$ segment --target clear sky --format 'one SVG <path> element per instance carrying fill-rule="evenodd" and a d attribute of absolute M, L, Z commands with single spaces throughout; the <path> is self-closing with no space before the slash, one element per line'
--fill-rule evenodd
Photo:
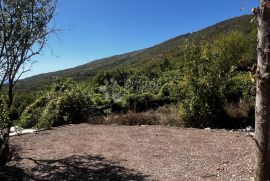
<path fill-rule="evenodd" d="M 48 40 L 49 47 L 45 48 L 42 55 L 35 57 L 36 63 L 34 64 L 31 72 L 27 73 L 24 77 L 69 68 L 89 62 L 93 60 L 140 49 L 147 48 L 184 33 L 193 32 L 227 19 L 245 14 L 250 14 L 251 8 L 258 6 L 259 0 L 247 0 L 244 10 L 240 11 L 242 7 L 244 0 L 173 0 L 78 0 L 74 1 L 70 0 L 60 0 L 55 21 L 56 26 L 64 30 L 62 33 L 58 33 L 58 36 L 51 35 Z"/>

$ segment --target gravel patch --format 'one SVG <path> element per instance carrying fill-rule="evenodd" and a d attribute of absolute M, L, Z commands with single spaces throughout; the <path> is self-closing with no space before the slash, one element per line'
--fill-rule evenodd
<path fill-rule="evenodd" d="M 7 176 L 13 175 L 14 179 L 35 180 L 158 180 L 162 181 L 197 180 L 253 180 L 255 156 L 254 158 L 255 146 L 251 136 L 244 132 L 231 132 L 223 130 L 207 130 L 191 129 L 173 128 L 158 126 L 97 126 L 86 124 L 72 125 L 55 128 L 52 130 L 37 132 L 33 134 L 28 134 L 10 138 L 11 144 L 17 149 L 17 153 L 9 164 L 9 167 L 12 172 L 5 171 L 1 174 Z"/>

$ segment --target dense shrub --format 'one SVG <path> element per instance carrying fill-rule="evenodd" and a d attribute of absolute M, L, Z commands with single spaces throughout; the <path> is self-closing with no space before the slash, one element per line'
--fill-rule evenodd
<path fill-rule="evenodd" d="M 13 104 L 10 111 L 10 118 L 12 122 L 16 121 L 17 120 L 20 118 L 24 110 L 31 104 L 36 101 L 40 94 L 41 93 L 37 92 L 35 93 L 24 93 L 18 94 L 17 92 L 14 96 Z"/>
<path fill-rule="evenodd" d="M 219 77 L 219 72 L 210 65 L 212 59 L 212 55 L 208 46 L 198 46 L 194 44 L 191 44 L 186 46 L 186 56 L 185 56 L 187 64 L 186 69 L 185 81 L 187 82 L 185 89 L 185 99 L 181 102 L 180 111 L 180 116 L 182 121 L 182 125 L 186 127 L 196 127 L 200 128 L 207 127 L 216 127 L 219 123 L 216 121 L 222 121 L 219 119 L 224 116 L 222 108 L 223 102 L 224 101 L 223 88 L 224 82 L 223 77 Z"/>
<path fill-rule="evenodd" d="M 23 112 L 18 122 L 16 123 L 20 126 L 26 128 L 31 128 L 37 125 L 38 121 L 40 118 L 43 111 L 43 108 L 48 104 L 49 100 L 47 96 L 45 95 L 46 96 L 42 96 L 38 98 L 37 99 L 37 100 L 26 108 Z"/>
<path fill-rule="evenodd" d="M 161 100 L 166 102 L 167 103 L 173 103 L 178 102 L 184 99 L 185 94 L 185 90 L 183 90 L 184 84 L 183 86 L 183 82 L 179 81 L 171 81 L 173 82 L 164 83 L 160 90 L 158 94 L 158 98 Z"/>
<path fill-rule="evenodd" d="M 52 126 L 57 126 L 65 124 L 76 123 L 80 123 L 85 121 L 89 117 L 91 113 L 96 112 L 95 107 L 89 96 L 82 91 L 80 86 L 73 84 L 72 88 L 65 85 L 60 89 L 54 87 L 38 99 L 24 111 L 20 120 L 19 123 L 22 127 L 31 127 L 35 126 L 39 128 L 49 128 Z"/>
<path fill-rule="evenodd" d="M 128 107 L 128 110 L 132 110 L 136 112 L 140 112 L 145 111 L 152 109 L 158 108 L 159 107 L 161 103 L 159 101 L 156 96 L 150 93 L 145 93 L 141 94 L 138 94 L 140 95 L 134 94 L 130 95 L 126 98 L 124 107 Z"/>
<path fill-rule="evenodd" d="M 9 112 L 7 106 L 7 104 L 5 100 L 6 100 L 5 97 L 0 95 L 0 132 L 1 130 L 0 135 L 2 135 L 2 130 L 8 127 L 9 123 L 10 125 Z"/>
<path fill-rule="evenodd" d="M 147 114 L 142 113 L 152 111 L 153 115 L 158 116 L 158 124 L 202 128 L 206 127 L 221 128 L 232 128 L 250 125 L 255 121 L 252 112 L 254 109 L 254 98 L 249 94 L 249 90 L 252 84 L 248 64 L 242 65 L 245 62 L 250 62 L 253 54 L 250 50 L 250 40 L 239 33 L 233 32 L 217 38 L 210 44 L 203 42 L 199 44 L 197 41 L 191 42 L 187 39 L 185 48 L 181 47 L 182 51 L 177 53 L 179 57 L 174 57 L 168 52 L 157 58 L 161 61 L 155 65 L 144 65 L 146 67 L 136 68 L 105 70 L 98 73 L 93 79 L 86 82 L 79 83 L 69 80 L 65 82 L 59 81 L 48 91 L 39 96 L 31 105 L 26 108 L 21 117 L 20 124 L 25 127 L 29 127 L 36 126 L 42 128 L 47 128 L 64 124 L 85 122 L 83 121 L 88 120 L 93 124 L 100 123 L 109 124 L 116 122 L 123 124 L 153 124 L 146 120 L 157 120 Z M 141 122 L 137 119 L 141 117 Z M 241 63 L 242 69 L 239 68 Z"/>

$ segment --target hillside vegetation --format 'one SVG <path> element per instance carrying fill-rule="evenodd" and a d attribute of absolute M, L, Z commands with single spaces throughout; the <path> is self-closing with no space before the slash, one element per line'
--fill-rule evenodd
<path fill-rule="evenodd" d="M 17 86 L 17 90 L 21 92 L 26 92 L 40 90 L 51 85 L 55 81 L 55 77 L 60 77 L 64 78 L 70 77 L 74 79 L 79 81 L 86 80 L 95 76 L 99 71 L 121 67 L 127 69 L 136 68 L 145 70 L 150 69 L 154 67 L 158 67 L 162 63 L 164 59 L 168 58 L 172 63 L 176 63 L 178 65 L 183 62 L 183 47 L 185 44 L 186 40 L 193 41 L 206 42 L 210 42 L 214 40 L 221 35 L 225 35 L 229 33 L 234 31 L 238 31 L 245 35 L 252 35 L 248 37 L 255 39 L 256 31 L 255 32 L 256 27 L 254 23 L 251 24 L 252 16 L 245 15 L 240 17 L 233 18 L 209 27 L 197 32 L 185 34 L 177 37 L 155 46 L 147 49 L 142 50 L 114 56 L 95 61 L 73 68 L 55 72 L 34 76 L 20 81 Z M 249 58 L 255 60 L 255 44 L 249 48 L 251 55 Z"/>
<path fill-rule="evenodd" d="M 256 28 L 251 22 L 252 16 L 243 16 L 228 20 L 197 32 L 180 36 L 151 48 L 99 60 L 71 69 L 36 76 L 20 81 L 17 90 L 16 104 L 13 109 L 14 119 L 18 119 L 17 124 L 26 127 L 48 128 L 55 126 L 71 123 L 89 122 L 93 124 L 105 124 L 116 123 L 129 125 L 140 124 L 158 124 L 189 127 L 236 128 L 254 124 L 254 107 L 252 67 L 256 58 Z M 25 93 L 30 90 L 35 92 Z"/>

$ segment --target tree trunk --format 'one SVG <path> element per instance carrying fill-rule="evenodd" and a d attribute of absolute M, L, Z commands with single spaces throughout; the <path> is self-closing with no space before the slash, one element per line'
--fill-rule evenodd
<path fill-rule="evenodd" d="M 10 154 L 9 144 L 7 140 L 6 142 L 2 137 L 0 140 L 0 167 L 5 166 L 8 161 Z"/>
<path fill-rule="evenodd" d="M 257 66 L 256 78 L 257 82 L 256 101 L 256 112 L 255 137 L 257 146 L 256 149 L 256 160 L 255 181 L 270 181 L 270 5 L 269 1 L 264 0 L 260 0 L 260 8 L 259 8 L 253 12 L 257 15 L 258 31 L 258 42 L 257 51 L 258 55 Z"/>

